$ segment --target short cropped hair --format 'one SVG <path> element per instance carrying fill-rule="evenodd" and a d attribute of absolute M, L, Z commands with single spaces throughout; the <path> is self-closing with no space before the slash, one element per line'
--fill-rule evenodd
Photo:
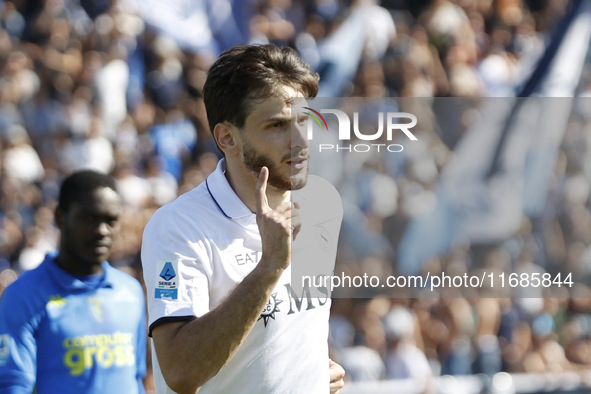
<path fill-rule="evenodd" d="M 116 191 L 116 187 L 115 180 L 109 175 L 91 170 L 82 170 L 73 173 L 66 177 L 62 183 L 60 190 L 58 204 L 58 208 L 65 212 L 67 212 L 73 203 L 81 199 L 81 195 L 84 193 L 93 191 L 100 188 L 106 187 Z"/>
<path fill-rule="evenodd" d="M 212 133 L 216 124 L 227 121 L 239 128 L 243 127 L 246 119 L 251 110 L 251 100 L 268 98 L 277 92 L 278 87 L 288 86 L 301 93 L 308 98 L 314 98 L 318 92 L 318 86 L 319 76 L 298 55 L 292 48 L 268 44 L 264 45 L 238 45 L 222 53 L 210 68 L 203 90 L 203 96 L 208 118 L 209 125 Z"/>

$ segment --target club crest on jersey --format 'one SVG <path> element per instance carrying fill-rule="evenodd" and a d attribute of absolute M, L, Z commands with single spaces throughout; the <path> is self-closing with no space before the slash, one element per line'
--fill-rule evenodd
<path fill-rule="evenodd" d="M 157 262 L 157 268 L 156 272 L 158 276 L 156 279 L 155 294 L 155 298 L 174 300 L 178 299 L 178 261 L 169 261 L 163 260 Z"/>
<path fill-rule="evenodd" d="M 101 300 L 97 297 L 90 297 L 87 301 L 88 305 L 92 315 L 94 318 L 98 323 L 102 323 L 103 321 L 103 312 L 101 304 Z"/>
<path fill-rule="evenodd" d="M 269 299 L 258 320 L 256 321 L 263 319 L 264 324 L 265 328 L 271 318 L 275 321 L 275 313 L 280 311 L 278 307 L 284 300 L 277 300 L 277 293 L 273 293 Z"/>
<path fill-rule="evenodd" d="M 330 235 L 328 231 L 325 227 L 321 226 L 316 226 L 314 229 L 320 248 L 326 252 L 330 251 L 332 247 L 332 243 Z"/>

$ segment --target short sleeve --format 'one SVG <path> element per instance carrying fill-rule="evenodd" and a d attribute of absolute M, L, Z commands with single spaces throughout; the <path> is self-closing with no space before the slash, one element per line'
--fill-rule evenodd
<path fill-rule="evenodd" d="M 209 278 L 211 274 L 211 264 L 204 241 L 200 239 L 196 225 L 174 211 L 164 207 L 157 211 L 151 219 L 144 230 L 141 253 L 141 257 L 145 282 L 147 291 L 148 323 L 151 329 L 155 322 L 164 320 L 177 320 L 188 317 L 199 317 L 209 311 Z"/>

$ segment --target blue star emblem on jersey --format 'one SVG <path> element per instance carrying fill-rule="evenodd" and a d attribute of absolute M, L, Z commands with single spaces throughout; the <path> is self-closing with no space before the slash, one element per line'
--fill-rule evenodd
<path fill-rule="evenodd" d="M 160 275 L 164 280 L 169 281 L 173 278 L 176 277 L 176 273 L 171 262 L 166 262 L 160 274 Z"/>
<path fill-rule="evenodd" d="M 277 293 L 273 293 L 267 304 L 263 310 L 258 320 L 263 319 L 264 324 L 265 328 L 271 318 L 275 321 L 275 313 L 280 311 L 278 305 L 282 303 L 282 300 L 277 300 Z"/>

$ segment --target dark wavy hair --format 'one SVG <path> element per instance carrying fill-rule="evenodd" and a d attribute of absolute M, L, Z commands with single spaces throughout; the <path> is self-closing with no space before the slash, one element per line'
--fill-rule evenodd
<path fill-rule="evenodd" d="M 246 118 L 250 113 L 252 100 L 268 98 L 277 92 L 281 87 L 286 86 L 300 92 L 307 98 L 314 98 L 318 92 L 318 86 L 319 76 L 298 55 L 292 48 L 269 44 L 265 45 L 238 45 L 222 53 L 210 68 L 203 90 L 203 96 L 208 118 L 209 127 L 212 133 L 216 124 L 227 121 L 239 128 L 243 128 Z"/>

